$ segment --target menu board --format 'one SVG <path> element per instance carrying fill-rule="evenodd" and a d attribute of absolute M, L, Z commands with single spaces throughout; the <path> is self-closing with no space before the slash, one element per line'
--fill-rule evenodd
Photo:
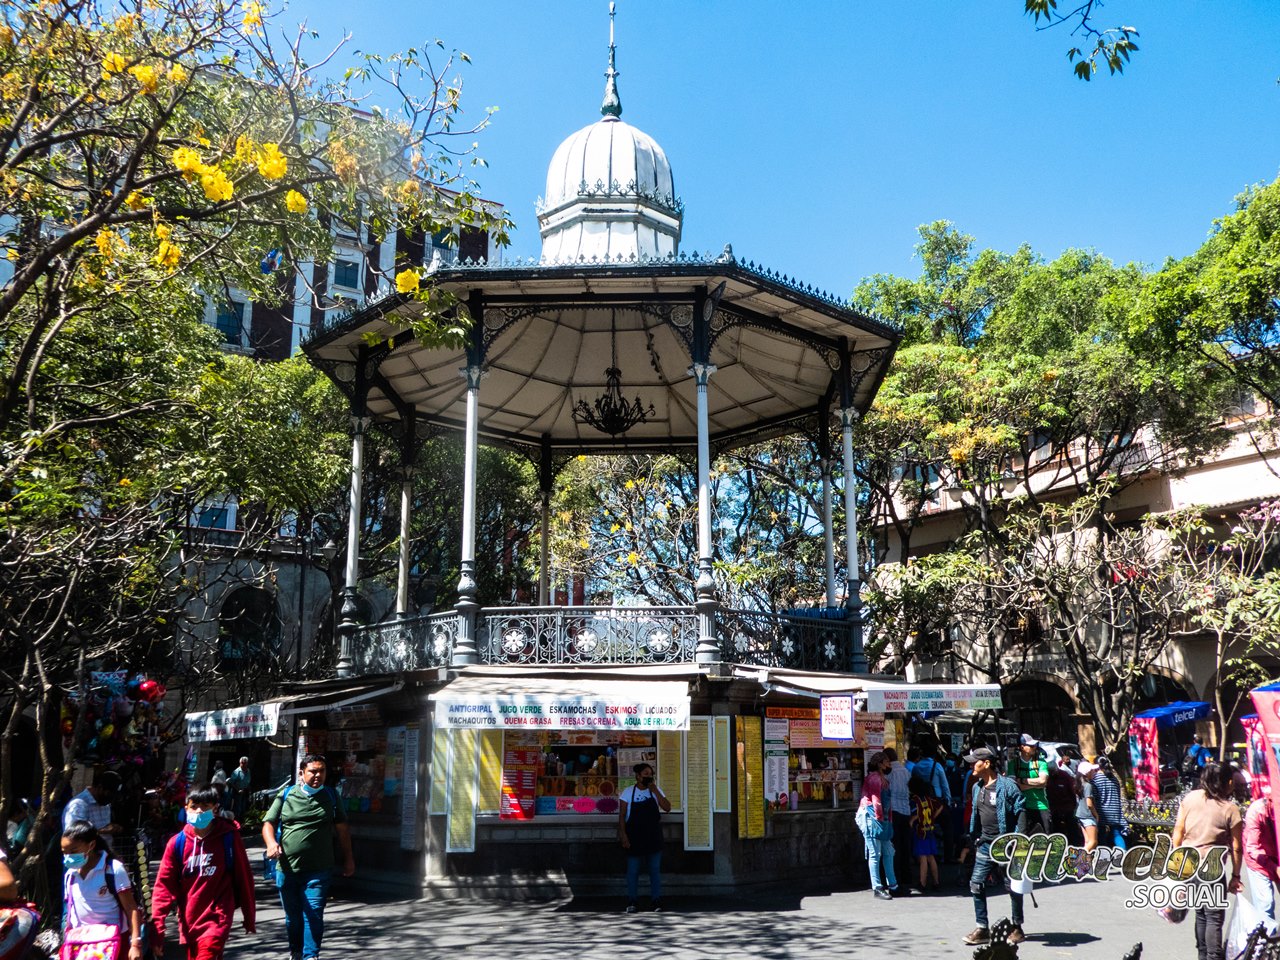
<path fill-rule="evenodd" d="M 684 770 L 683 744 L 684 738 L 683 732 L 673 731 L 659 731 L 657 735 L 658 759 L 657 779 L 658 785 L 671 803 L 673 812 L 681 812 L 684 808 L 683 774 Z"/>
<path fill-rule="evenodd" d="M 853 740 L 834 740 L 821 736 L 820 719 L 790 719 L 789 745 L 791 749 L 822 748 L 852 748 L 855 744 Z"/>
<path fill-rule="evenodd" d="M 735 717 L 737 740 L 738 805 L 738 829 L 740 838 L 759 838 L 764 836 L 765 800 L 763 793 L 763 759 L 762 720 L 758 717 L 740 717 Z"/>
<path fill-rule="evenodd" d="M 537 780 L 539 771 L 540 751 L 535 747 L 531 748 L 509 743 L 502 752 L 500 818 L 506 820 L 530 820 L 535 816 Z"/>
<path fill-rule="evenodd" d="M 710 719 L 705 717 L 695 717 L 690 719 L 689 729 L 685 735 L 685 791 L 684 850 L 713 850 L 712 779 L 712 735 Z"/>
<path fill-rule="evenodd" d="M 421 842 L 418 826 L 418 763 L 420 739 L 420 728 L 415 722 L 405 727 L 403 754 L 403 763 L 400 846 L 403 850 L 421 850 Z"/>
<path fill-rule="evenodd" d="M 503 730 L 483 730 L 480 734 L 478 813 L 482 815 L 500 813 L 502 789 L 503 743 Z"/>
<path fill-rule="evenodd" d="M 430 789 L 428 801 L 428 814 L 443 814 L 447 812 L 447 773 L 450 738 L 447 730 L 437 728 L 433 730 L 429 770 L 429 781 Z"/>
<path fill-rule="evenodd" d="M 789 734 L 789 721 L 784 718 L 766 718 L 764 722 L 764 736 L 765 742 L 781 742 L 785 744 L 788 740 Z"/>
<path fill-rule="evenodd" d="M 778 804 L 785 808 L 788 803 L 788 754 L 784 745 L 781 749 L 774 744 L 767 744 L 764 761 L 764 792 L 768 802 Z"/>
<path fill-rule="evenodd" d="M 387 742 L 384 769 L 383 796 L 389 798 L 399 796 L 402 789 L 404 773 L 404 750 L 406 734 L 406 726 L 394 726 L 387 729 Z"/>
<path fill-rule="evenodd" d="M 718 716 L 713 719 L 714 737 L 714 812 L 719 813 L 729 813 L 732 808 L 731 781 L 732 751 L 730 718 L 726 716 Z"/>
<path fill-rule="evenodd" d="M 866 748 L 881 748 L 885 746 L 885 718 L 883 713 L 863 713 L 855 716 L 855 739 L 858 746 Z"/>
<path fill-rule="evenodd" d="M 448 815 L 446 837 L 446 853 L 474 852 L 477 793 L 477 773 L 478 736 L 476 730 L 452 730 L 450 734 L 448 785 Z"/>

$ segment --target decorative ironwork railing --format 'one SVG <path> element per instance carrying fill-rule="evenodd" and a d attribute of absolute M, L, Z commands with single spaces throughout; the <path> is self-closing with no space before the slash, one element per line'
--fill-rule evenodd
<path fill-rule="evenodd" d="M 353 639 L 352 657 L 356 674 L 392 673 L 448 665 L 458 633 L 459 614 L 453 610 L 398 620 L 393 620 L 361 628 Z"/>
<path fill-rule="evenodd" d="M 743 664 L 820 671 L 842 671 L 850 669 L 851 659 L 850 625 L 847 620 L 799 616 L 732 609 L 722 609 L 716 613 L 716 628 L 719 639 L 721 660 Z"/>
<path fill-rule="evenodd" d="M 693 662 L 697 641 L 697 619 L 692 607 L 601 607 L 523 607 L 487 608 L 481 611 L 477 642 L 481 662 L 513 664 L 563 664 L 602 663 L 631 664 Z"/>

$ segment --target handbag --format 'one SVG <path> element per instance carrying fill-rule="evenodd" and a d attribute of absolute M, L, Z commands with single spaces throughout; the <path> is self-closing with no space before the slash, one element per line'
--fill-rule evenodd
<path fill-rule="evenodd" d="M 115 924 L 87 924 L 69 928 L 64 935 L 63 942 L 59 955 L 59 960 L 121 960 L 122 935 L 120 926 Z"/>
<path fill-rule="evenodd" d="M 39 931 L 40 917 L 36 904 L 19 900 L 0 905 L 0 960 L 22 960 L 34 942 Z"/>

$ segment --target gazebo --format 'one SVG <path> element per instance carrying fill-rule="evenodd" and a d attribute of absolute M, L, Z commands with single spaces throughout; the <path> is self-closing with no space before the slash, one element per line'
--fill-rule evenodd
<path fill-rule="evenodd" d="M 464 262 L 436 269 L 428 279 L 470 322 L 466 346 L 450 348 L 418 343 L 411 328 L 420 300 L 393 292 L 314 332 L 303 350 L 350 399 L 353 429 L 348 550 L 339 636 L 339 677 L 471 664 L 741 664 L 833 671 L 863 671 L 855 516 L 853 425 L 872 402 L 900 336 L 895 329 L 814 288 L 736 258 L 728 244 L 719 254 L 690 255 L 679 250 L 683 212 L 666 155 L 653 139 L 622 120 L 612 37 L 601 118 L 566 139 L 553 155 L 539 212 L 544 254 L 537 262 Z M 696 604 L 686 607 L 559 607 L 551 605 L 548 541 L 550 495 L 557 470 L 573 456 L 666 451 L 696 455 L 698 494 Z M 798 431 L 810 431 L 819 441 L 826 543 L 826 596 L 834 615 L 823 618 L 721 608 L 715 588 L 709 474 L 713 456 L 730 448 Z M 356 624 L 363 442 L 368 428 L 390 428 L 402 439 L 408 466 L 418 437 L 427 432 L 460 431 L 465 439 L 463 522 L 457 606 L 424 616 L 409 616 L 409 541 L 413 477 L 406 471 L 401 492 L 401 542 L 397 619 L 368 627 Z M 481 442 L 521 451 L 537 464 L 541 490 L 541 553 L 537 606 L 481 609 L 477 602 L 476 463 Z M 832 498 L 836 466 L 842 468 L 846 514 L 845 583 L 837 583 Z"/>

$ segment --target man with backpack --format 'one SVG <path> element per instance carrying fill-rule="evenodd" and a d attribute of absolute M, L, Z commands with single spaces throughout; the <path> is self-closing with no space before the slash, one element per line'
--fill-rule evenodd
<path fill-rule="evenodd" d="M 343 877 L 354 876 L 355 868 L 350 835 L 343 806 L 333 788 L 325 785 L 326 762 L 323 756 L 309 753 L 300 760 L 298 781 L 284 789 L 274 800 L 265 817 L 262 831 L 267 857 L 276 861 L 276 881 L 285 915 L 285 925 L 292 960 L 318 960 L 324 931 L 323 916 L 333 871 L 336 867 L 335 838 L 341 849 Z"/>
<path fill-rule="evenodd" d="M 186 947 L 189 960 L 221 960 L 231 929 L 235 909 L 239 906 L 246 932 L 255 932 L 255 896 L 252 870 L 236 823 L 216 815 L 220 796 L 212 784 L 200 784 L 186 795 L 184 828 L 169 841 L 157 871 L 152 902 L 152 919 L 159 947 L 158 954 L 162 956 L 166 917 L 171 911 L 177 914 L 179 939 Z"/>

